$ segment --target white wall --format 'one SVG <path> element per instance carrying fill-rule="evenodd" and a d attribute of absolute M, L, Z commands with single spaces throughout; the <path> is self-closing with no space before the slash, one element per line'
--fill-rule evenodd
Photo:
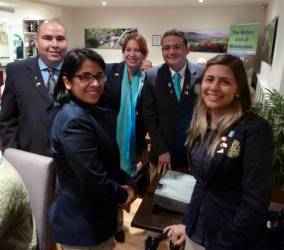
<path fill-rule="evenodd" d="M 263 86 L 267 86 L 271 88 L 275 88 L 277 90 L 282 94 L 284 94 L 284 46 L 283 48 L 284 40 L 284 0 L 271 0 L 268 9 L 267 14 L 266 23 L 269 23 L 275 16 L 279 16 L 278 24 L 276 41 L 272 65 L 268 65 L 266 62 L 262 61 L 261 68 L 259 76 L 259 80 Z"/>
<path fill-rule="evenodd" d="M 69 47 L 84 47 L 84 28 L 110 28 L 133 27 L 138 28 L 138 31 L 145 36 L 150 50 L 148 58 L 156 65 L 162 63 L 161 50 L 160 46 L 151 46 L 152 35 L 162 35 L 168 29 L 175 28 L 179 28 L 191 30 L 206 30 L 229 31 L 231 25 L 238 23 L 246 23 L 257 22 L 261 23 L 262 27 L 265 22 L 266 14 L 266 10 L 260 7 L 247 6 L 243 7 L 210 7 L 162 8 L 152 7 L 154 8 L 103 8 L 75 9 L 77 10 L 67 9 L 62 11 L 62 20 L 65 24 L 67 28 L 69 36 Z M 122 59 L 120 50 L 96 50 L 103 56 L 107 62 L 116 62 Z M 189 59 L 196 62 L 199 57 L 203 57 L 207 59 L 215 55 L 211 53 L 201 53 L 193 52 L 189 54 Z"/>
<path fill-rule="evenodd" d="M 15 8 L 15 13 L 0 12 L 0 23 L 7 23 L 7 30 L 9 39 L 9 54 L 10 58 L 4 60 L 4 63 L 0 58 L 0 63 L 4 64 L 9 61 L 13 61 L 15 58 L 14 48 L 12 43 L 14 33 L 19 34 L 23 38 L 23 19 L 49 19 L 60 18 L 62 14 L 61 12 L 61 8 L 53 6 L 42 4 L 34 4 L 27 2 L 20 2 Z"/>

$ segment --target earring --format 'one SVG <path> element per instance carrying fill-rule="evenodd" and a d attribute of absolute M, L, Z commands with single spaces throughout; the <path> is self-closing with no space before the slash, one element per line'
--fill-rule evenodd
<path fill-rule="evenodd" d="M 239 93 L 238 95 L 237 93 L 235 97 L 238 99 L 240 97 Z"/>

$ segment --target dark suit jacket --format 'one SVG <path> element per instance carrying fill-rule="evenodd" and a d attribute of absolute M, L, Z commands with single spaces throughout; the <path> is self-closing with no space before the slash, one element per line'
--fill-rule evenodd
<path fill-rule="evenodd" d="M 242 122 L 228 132 L 235 131 L 232 137 L 227 136 L 227 148 L 223 148 L 225 152 L 220 152 L 220 145 L 217 147 L 216 152 L 211 161 L 208 174 L 205 174 L 200 168 L 196 168 L 191 162 L 192 172 L 197 181 L 185 219 L 187 235 L 191 236 L 194 230 L 202 230 L 197 220 L 201 210 L 203 211 L 204 227 L 204 234 L 208 241 L 207 250 L 268 250 L 265 234 L 265 230 L 272 183 L 272 165 L 273 139 L 271 130 L 267 122 L 261 118 L 254 116 L 249 119 Z"/>
<path fill-rule="evenodd" d="M 2 146 L 4 149 L 11 147 L 43 155 L 48 155 L 50 130 L 56 111 L 48 94 L 48 90 L 45 86 L 38 64 L 38 57 L 33 58 L 11 63 L 7 65 L 7 76 L 1 104 L 0 119 L 0 139 L 2 142 Z"/>
<path fill-rule="evenodd" d="M 56 116 L 52 129 L 51 140 L 51 152 L 54 159 L 58 178 L 56 194 L 56 199 L 50 209 L 50 219 L 53 239 L 57 242 L 68 245 L 83 246 L 90 246 L 99 244 L 109 238 L 115 233 L 117 224 L 117 205 L 125 202 L 127 198 L 127 192 L 119 185 L 126 184 L 136 187 L 131 178 L 119 168 L 119 157 L 118 148 L 115 141 L 113 126 L 110 126 L 114 120 L 106 109 L 84 104 L 73 97 L 69 103 L 66 103 Z"/>
<path fill-rule="evenodd" d="M 106 70 L 107 80 L 105 84 L 105 92 L 104 96 L 105 100 L 105 104 L 116 112 L 116 115 L 118 115 L 120 107 L 121 95 L 121 84 L 124 72 L 125 62 L 119 63 L 106 64 Z M 146 130 L 142 114 L 142 99 L 140 94 L 137 101 L 136 114 L 136 150 L 138 155 L 144 150 L 146 145 L 145 142 Z"/>
<path fill-rule="evenodd" d="M 153 164 L 157 164 L 159 155 L 166 152 L 170 152 L 173 168 L 178 167 L 183 167 L 187 166 L 187 162 L 186 153 L 184 145 L 186 138 L 186 132 L 189 126 L 191 120 L 193 109 L 197 95 L 195 85 L 198 81 L 203 71 L 203 67 L 192 63 L 188 62 L 180 102 L 178 102 L 174 90 L 171 74 L 168 65 L 164 64 L 158 67 L 153 68 L 146 72 L 145 82 L 142 90 L 143 102 L 143 113 L 147 130 L 148 130 L 151 140 L 151 148 L 150 159 Z"/>

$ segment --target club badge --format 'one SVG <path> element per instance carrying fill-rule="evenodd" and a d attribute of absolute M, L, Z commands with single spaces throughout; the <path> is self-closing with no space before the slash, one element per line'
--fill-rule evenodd
<path fill-rule="evenodd" d="M 240 142 L 236 140 L 234 140 L 228 150 L 227 156 L 231 158 L 237 158 L 240 154 Z"/>

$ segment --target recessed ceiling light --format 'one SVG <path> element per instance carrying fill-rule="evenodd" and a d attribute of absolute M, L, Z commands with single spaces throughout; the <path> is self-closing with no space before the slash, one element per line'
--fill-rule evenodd
<path fill-rule="evenodd" d="M 102 3 L 103 6 L 106 6 L 107 4 L 106 0 L 105 2 L 104 0 Z"/>
<path fill-rule="evenodd" d="M 203 3 L 205 1 L 203 0 L 198 0 L 199 3 Z"/>

